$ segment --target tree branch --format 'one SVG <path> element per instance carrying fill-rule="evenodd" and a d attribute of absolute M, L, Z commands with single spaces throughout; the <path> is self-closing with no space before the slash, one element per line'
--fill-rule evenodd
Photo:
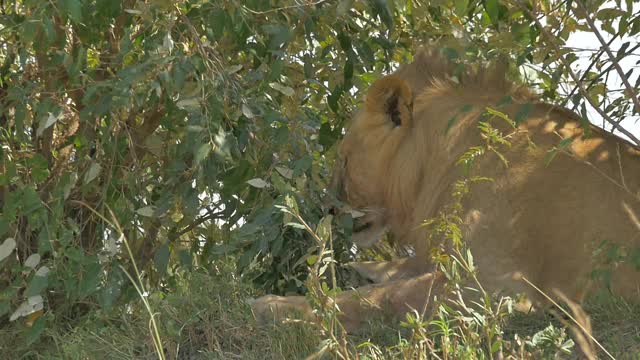
<path fill-rule="evenodd" d="M 184 228 L 180 230 L 168 239 L 172 241 L 193 230 L 200 225 L 207 221 L 215 219 L 222 215 L 223 211 L 217 212 L 210 212 L 205 215 L 200 217 L 190 224 Z"/>
<path fill-rule="evenodd" d="M 589 15 L 587 10 L 584 6 L 580 1 L 575 1 L 575 3 L 580 10 L 584 12 L 586 21 L 588 25 L 601 44 L 603 49 L 609 57 L 614 67 L 618 73 L 624 85 L 627 89 L 637 112 L 640 112 L 640 99 L 634 89 L 628 81 L 624 72 L 620 66 L 618 61 L 605 41 L 600 33 L 601 32 L 597 29 L 593 20 Z M 573 12 L 577 15 L 576 11 Z"/>
<path fill-rule="evenodd" d="M 603 49 L 600 49 L 592 61 L 582 75 L 580 79 L 581 82 L 585 80 L 588 74 L 598 61 L 601 55 L 604 53 Z M 567 96 L 563 102 L 563 107 L 567 103 L 569 99 L 573 96 L 578 88 L 577 84 Z M 599 76 L 594 79 L 592 79 L 590 83 L 587 87 L 588 88 L 592 86 L 596 79 L 603 75 L 606 71 L 600 73 Z M 608 44 L 609 46 L 617 38 L 615 36 L 611 38 Z"/>
<path fill-rule="evenodd" d="M 615 128 L 630 139 L 636 145 L 640 146 L 640 140 L 618 123 L 609 117 L 589 95 L 579 78 L 570 66 L 571 64 L 562 56 L 560 46 L 555 41 L 557 39 L 550 35 L 546 29 L 532 11 L 525 5 L 519 1 L 515 3 L 527 14 L 531 17 L 541 32 L 547 39 L 547 40 L 554 48 L 559 55 L 559 59 L 567 69 L 567 71 L 570 76 L 576 83 L 580 92 L 590 104 L 598 113 L 604 119 Z"/>

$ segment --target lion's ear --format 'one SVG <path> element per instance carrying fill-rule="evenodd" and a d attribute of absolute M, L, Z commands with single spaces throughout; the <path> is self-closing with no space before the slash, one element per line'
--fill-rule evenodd
<path fill-rule="evenodd" d="M 410 126 L 412 119 L 412 93 L 408 83 L 399 77 L 393 75 L 389 75 L 378 80 L 373 84 L 367 95 L 366 102 L 366 108 L 367 112 L 384 113 L 395 126 Z"/>

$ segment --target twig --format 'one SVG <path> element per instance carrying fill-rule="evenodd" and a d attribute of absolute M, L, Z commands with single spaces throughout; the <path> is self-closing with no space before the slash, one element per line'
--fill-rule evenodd
<path fill-rule="evenodd" d="M 616 149 L 618 161 L 619 168 L 622 186 L 626 189 L 628 190 L 627 186 L 625 182 L 625 179 L 623 171 L 622 162 L 620 151 L 620 145 L 618 142 L 616 145 Z"/>
<path fill-rule="evenodd" d="M 587 68 L 582 75 L 580 79 L 581 82 L 584 81 L 593 67 L 598 61 L 600 57 L 603 53 L 603 49 L 599 49 L 593 60 Z M 565 99 L 563 102 L 563 106 L 566 104 L 573 95 L 577 89 L 577 85 L 573 87 L 573 88 L 569 94 Z M 608 44 L 609 45 L 611 45 L 613 41 L 617 38 L 617 36 L 613 36 L 610 40 Z M 588 88 L 594 84 L 595 78 L 591 83 L 587 88 Z M 596 79 L 600 77 L 603 74 L 601 73 Z M 575 47 L 572 50 L 576 51 Z"/>
<path fill-rule="evenodd" d="M 580 158 L 573 153 L 564 149 L 558 149 L 560 152 L 573 158 L 592 168 L 602 176 L 613 184 L 617 186 L 622 190 L 628 193 L 631 197 L 636 199 L 640 201 L 640 195 L 633 193 L 624 183 L 624 178 L 622 172 L 621 164 L 621 160 L 619 158 L 621 173 L 622 178 L 623 176 L 623 183 L 618 182 L 612 177 L 607 174 L 591 162 L 587 160 Z"/>
<path fill-rule="evenodd" d="M 558 58 L 566 68 L 569 75 L 576 83 L 580 92 L 599 115 L 619 131 L 633 141 L 635 145 L 640 145 L 640 140 L 630 132 L 615 121 L 612 120 L 595 102 L 589 95 L 577 75 L 571 68 L 567 60 L 562 56 L 560 46 L 555 42 L 555 38 L 549 34 L 545 27 L 541 23 L 539 19 L 532 12 L 528 7 L 519 1 L 514 2 L 526 13 L 531 17 L 541 32 L 547 39 L 548 41 L 554 48 L 559 55 Z"/>
<path fill-rule="evenodd" d="M 301 4 L 286 6 L 278 8 L 268 10 L 264 11 L 257 11 L 249 8 L 245 6 L 243 6 L 243 8 L 253 14 L 260 15 L 262 15 L 280 11 L 292 9 L 296 8 L 300 8 L 310 6 L 318 5 L 325 2 L 330 1 L 328 0 L 319 0 L 315 2 L 310 2 Z"/>
<path fill-rule="evenodd" d="M 619 64 L 618 60 L 613 54 L 611 50 L 603 38 L 599 30 L 597 29 L 593 20 L 588 13 L 587 9 L 584 6 L 579 0 L 573 3 L 575 3 L 579 9 L 585 13 L 585 19 L 588 25 L 601 44 L 604 51 L 606 52 L 619 75 L 623 83 L 629 92 L 630 97 L 631 97 L 636 109 L 636 111 L 640 112 L 640 99 L 637 94 L 635 90 L 628 81 L 626 76 Z"/>
<path fill-rule="evenodd" d="M 197 219 L 192 223 L 179 231 L 173 236 L 172 235 L 169 241 L 174 240 L 191 231 L 200 225 L 207 221 L 212 220 L 218 218 L 219 215 L 223 214 L 223 211 L 215 212 L 210 211 L 219 208 L 217 207 L 210 210 L 206 215 L 202 216 Z"/>

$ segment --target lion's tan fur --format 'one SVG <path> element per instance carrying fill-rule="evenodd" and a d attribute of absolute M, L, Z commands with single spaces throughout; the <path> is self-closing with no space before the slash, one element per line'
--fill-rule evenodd
<path fill-rule="evenodd" d="M 365 212 L 369 227 L 353 237 L 364 245 L 372 244 L 382 228 L 389 230 L 397 241 L 415 246 L 417 260 L 392 262 L 378 268 L 396 267 L 395 276 L 386 277 L 375 274 L 376 264 L 363 264 L 358 267 L 362 272 L 372 271 L 371 279 L 390 281 L 375 286 L 384 289 L 387 285 L 390 297 L 397 297 L 398 281 L 429 269 L 426 229 L 418 227 L 424 220 L 434 217 L 451 201 L 452 184 L 463 175 L 457 160 L 471 147 L 485 144 L 475 123 L 487 107 L 497 108 L 514 120 L 527 102 L 533 104 L 515 131 L 502 120 L 492 120 L 491 124 L 508 136 L 510 147 L 499 149 L 508 161 L 508 167 L 491 151 L 481 156 L 472 167 L 472 175 L 488 177 L 494 181 L 474 184 L 464 203 L 463 232 L 478 265 L 481 282 L 490 290 L 524 291 L 535 297 L 530 288 L 513 277 L 520 273 L 546 291 L 559 290 L 575 301 L 598 288 L 598 282 L 590 281 L 590 273 L 599 262 L 593 253 L 603 241 L 614 243 L 627 251 L 638 251 L 640 244 L 640 150 L 624 140 L 591 126 L 591 137 L 586 138 L 577 116 L 568 110 L 537 102 L 529 92 L 506 81 L 503 69 L 497 66 L 487 69 L 466 72 L 456 82 L 451 79 L 453 67 L 432 51 L 426 50 L 418 54 L 413 62 L 375 83 L 340 146 L 335 173 L 338 191 L 350 205 Z M 613 292 L 631 299 L 640 299 L 640 273 L 628 262 L 611 264 Z M 564 138 L 574 138 L 573 142 L 546 165 L 546 154 Z M 343 308 L 354 311 L 359 305 L 345 296 L 341 299 Z M 509 104 L 497 106 L 507 94 L 514 100 Z M 414 289 L 413 298 L 424 297 L 424 289 Z M 406 311 L 407 307 L 399 306 L 395 311 Z"/>

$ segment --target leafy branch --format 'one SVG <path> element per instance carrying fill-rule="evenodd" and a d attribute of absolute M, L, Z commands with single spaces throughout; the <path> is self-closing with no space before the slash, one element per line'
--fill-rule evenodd
<path fill-rule="evenodd" d="M 639 139 L 604 112 L 600 107 L 591 97 L 577 75 L 572 69 L 569 61 L 562 56 L 562 52 L 560 46 L 556 43 L 557 39 L 549 33 L 547 29 L 542 24 L 539 19 L 524 3 L 517 1 L 516 3 L 521 10 L 527 14 L 532 19 L 539 30 L 545 37 L 549 44 L 551 44 L 556 51 L 559 59 L 563 64 L 567 72 L 576 84 L 580 92 L 598 113 L 604 119 L 611 125 L 630 139 L 637 145 L 640 145 L 640 139 Z"/>
<path fill-rule="evenodd" d="M 640 99 L 634 88 L 628 81 L 627 77 L 622 69 L 616 56 L 612 52 L 609 46 L 602 37 L 602 35 L 596 26 L 588 11 L 582 3 L 581 1 L 574 2 L 577 8 L 581 10 L 588 25 L 592 32 L 598 39 L 601 44 L 602 48 L 607 54 L 611 62 L 621 79 L 631 99 L 635 106 L 636 112 L 640 113 Z M 574 13 L 578 16 L 578 12 L 574 9 Z"/>

